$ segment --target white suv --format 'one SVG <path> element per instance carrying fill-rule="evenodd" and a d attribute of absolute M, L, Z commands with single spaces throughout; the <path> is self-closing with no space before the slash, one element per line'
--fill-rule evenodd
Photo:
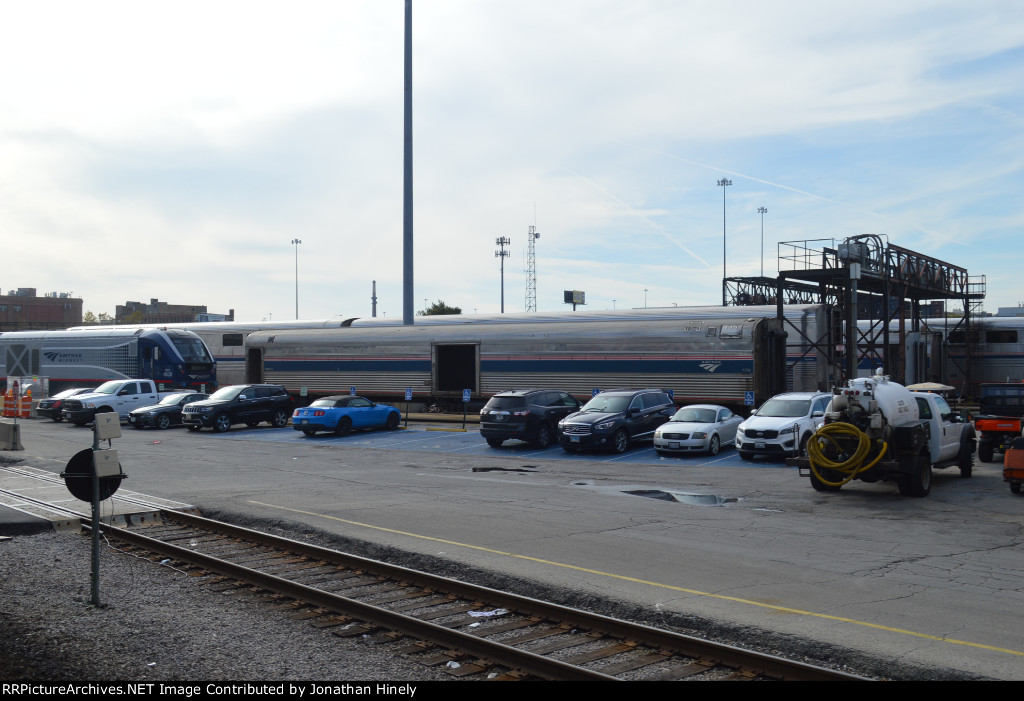
<path fill-rule="evenodd" d="M 735 447 L 743 460 L 750 460 L 756 455 L 779 457 L 798 457 L 803 453 L 807 442 L 814 433 L 818 421 L 822 416 L 833 395 L 817 392 L 799 392 L 776 395 L 766 402 L 738 427 Z"/>

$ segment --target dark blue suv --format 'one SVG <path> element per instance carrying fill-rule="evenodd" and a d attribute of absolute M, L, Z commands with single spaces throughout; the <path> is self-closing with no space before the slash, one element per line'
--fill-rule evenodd
<path fill-rule="evenodd" d="M 675 411 L 675 406 L 668 393 L 660 389 L 626 390 L 607 390 L 595 396 L 576 413 L 565 418 L 559 424 L 559 440 L 564 450 L 571 453 L 590 448 L 606 449 L 616 453 L 624 453 L 632 441 L 652 438 L 656 428 L 669 420 Z"/>

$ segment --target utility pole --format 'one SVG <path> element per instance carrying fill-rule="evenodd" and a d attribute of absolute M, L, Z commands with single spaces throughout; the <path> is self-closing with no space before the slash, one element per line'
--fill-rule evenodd
<path fill-rule="evenodd" d="M 764 206 L 760 206 L 757 211 L 761 214 L 761 277 L 764 277 L 764 270 L 763 266 L 764 256 L 764 215 L 768 210 Z"/>
<path fill-rule="evenodd" d="M 299 317 L 298 306 L 298 268 L 297 263 L 298 245 L 302 243 L 297 237 L 290 242 L 295 246 L 295 317 L 297 321 Z"/>
<path fill-rule="evenodd" d="M 506 237 L 503 236 L 496 239 L 496 244 L 500 247 L 498 251 L 495 251 L 495 257 L 500 258 L 501 262 L 501 313 L 504 314 L 504 259 L 510 255 L 509 251 L 507 251 L 505 247 L 510 244 L 510 240 Z"/>
<path fill-rule="evenodd" d="M 726 187 L 732 185 L 731 180 L 722 178 L 717 181 L 717 186 L 723 187 L 723 268 L 722 291 L 722 300 L 723 306 L 726 306 L 726 285 L 725 281 L 727 276 L 726 271 L 726 201 L 725 199 Z"/>

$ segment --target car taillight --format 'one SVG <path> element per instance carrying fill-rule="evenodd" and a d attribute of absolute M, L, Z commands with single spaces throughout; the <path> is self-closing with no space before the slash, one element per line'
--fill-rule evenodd
<path fill-rule="evenodd" d="M 318 410 L 314 412 L 314 416 L 317 417 L 321 417 L 325 415 L 325 412 L 321 410 Z"/>
<path fill-rule="evenodd" d="M 295 417 L 299 416 L 299 410 L 297 409 L 293 411 L 293 417 Z"/>
<path fill-rule="evenodd" d="M 531 410 L 527 409 L 526 410 L 522 410 L 514 411 L 511 413 L 515 416 L 525 416 L 529 414 Z"/>

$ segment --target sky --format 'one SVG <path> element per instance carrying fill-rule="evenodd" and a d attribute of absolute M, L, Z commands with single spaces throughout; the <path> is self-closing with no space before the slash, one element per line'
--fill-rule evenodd
<path fill-rule="evenodd" d="M 864 0 L 854 3 L 789 0 L 413 0 L 414 300 L 417 310 L 440 299 L 471 314 L 500 312 L 502 277 L 497 238 L 510 239 L 504 264 L 504 311 L 525 311 L 528 231 L 535 226 L 537 310 L 564 311 L 563 290 L 583 290 L 590 310 L 721 304 L 724 236 L 727 276 L 776 276 L 781 242 L 816 241 L 815 247 L 866 233 L 964 268 L 987 283 L 986 311 L 1024 302 L 1024 197 L 1024 4 L 1017 0 Z M 197 305 L 244 320 L 371 316 L 372 282 L 376 281 L 378 316 L 403 316 L 403 0 L 90 2 L 0 0 L 0 194 L 1 288 L 73 293 L 88 311 L 111 314 L 128 300 Z"/>

